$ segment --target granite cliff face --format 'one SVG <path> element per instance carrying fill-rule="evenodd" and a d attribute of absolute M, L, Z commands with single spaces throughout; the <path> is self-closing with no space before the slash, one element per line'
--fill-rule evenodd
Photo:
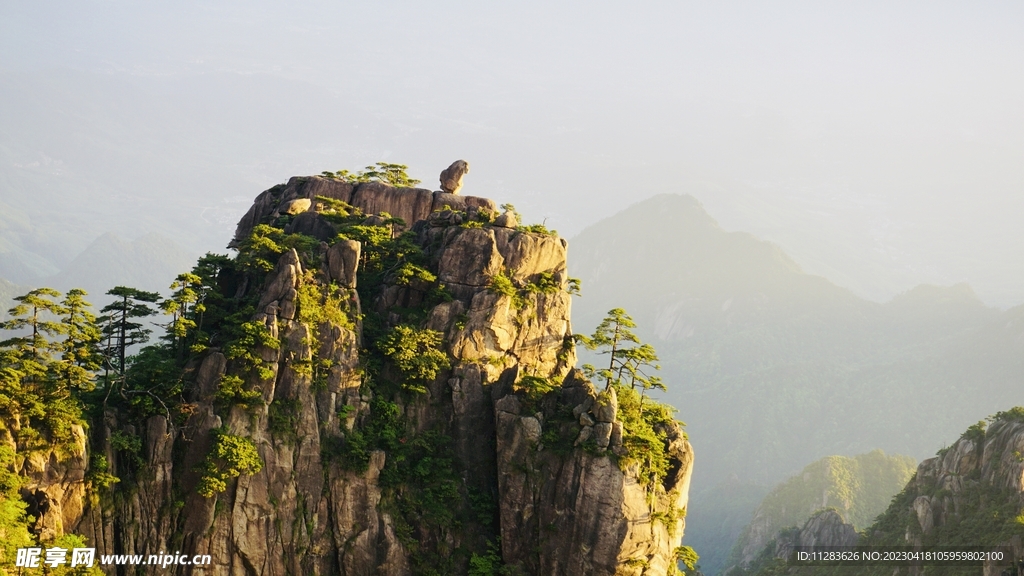
<path fill-rule="evenodd" d="M 622 471 L 603 449 L 622 453 L 622 423 L 617 420 L 615 391 L 600 393 L 575 370 L 565 380 L 560 390 L 546 397 L 538 406 L 528 409 L 519 396 L 506 393 L 516 373 L 506 373 L 496 386 L 496 405 L 501 533 L 506 563 L 525 567 L 529 574 L 670 574 L 675 562 L 672 552 L 678 544 L 684 525 L 683 515 L 672 513 L 686 509 L 693 460 L 692 449 L 677 426 L 667 430 L 668 450 L 674 466 L 661 484 L 653 489 L 640 485 L 636 468 Z M 575 435 L 574 448 L 593 438 L 595 450 L 545 447 L 544 428 L 564 433 L 568 416 L 568 429 Z"/>
<path fill-rule="evenodd" d="M 968 430 L 959 440 L 936 456 L 921 463 L 915 476 L 887 513 L 889 517 L 903 519 L 902 541 L 912 545 L 950 545 L 973 542 L 977 545 L 1006 545 L 1015 547 L 1018 558 L 1024 557 L 1024 527 L 1019 520 L 1024 504 L 1024 407 L 995 415 L 987 427 L 982 422 Z M 878 530 L 873 538 L 882 538 L 894 530 Z"/>
<path fill-rule="evenodd" d="M 464 574 L 505 573 L 573 575 L 674 574 L 676 549 L 682 536 L 693 454 L 684 434 L 674 422 L 660 424 L 670 471 L 656 482 L 643 482 L 639 464 L 629 462 L 615 394 L 598 390 L 576 370 L 566 272 L 567 242 L 555 235 L 517 229 L 513 214 L 499 215 L 493 200 L 376 183 L 352 184 L 328 177 L 294 178 L 259 195 L 239 224 L 232 246 L 248 251 L 247 238 L 261 231 L 303 240 L 281 251 L 264 277 L 220 272 L 217 290 L 222 297 L 255 303 L 245 329 L 262 335 L 244 356 L 230 346 L 210 346 L 186 365 L 183 376 L 184 416 L 155 414 L 138 423 L 112 408 L 92 427 L 93 450 L 103 454 L 122 483 L 90 500 L 83 488 L 51 523 L 54 529 L 83 534 L 104 553 L 148 554 L 166 551 L 211 555 L 213 563 L 202 574 Z M 380 267 L 379 254 L 363 242 L 338 236 L 339 222 L 359 221 L 350 230 L 405 241 L 399 248 L 422 255 L 422 267 Z M 250 439 L 261 466 L 223 474 L 223 491 L 209 490 L 207 475 L 233 466 L 230 454 L 211 461 L 227 440 Z M 141 462 L 133 462 L 110 439 L 125 434 L 142 438 Z M 408 357 L 385 346 L 405 336 L 420 338 Z M 70 471 L 51 485 L 82 484 L 83 471 L 61 463 Z M 423 362 L 431 357 L 434 370 L 424 377 Z M 84 470 L 85 448 L 75 461 Z M 176 573 L 194 573 L 186 566 L 176 566 Z M 496 290 L 496 278 L 508 280 Z"/>

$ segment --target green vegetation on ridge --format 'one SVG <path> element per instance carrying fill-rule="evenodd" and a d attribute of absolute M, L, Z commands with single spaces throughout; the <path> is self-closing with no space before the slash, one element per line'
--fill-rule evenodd
<path fill-rule="evenodd" d="M 362 171 L 353 172 L 345 169 L 334 172 L 325 171 L 321 174 L 326 177 L 339 179 L 346 182 L 359 183 L 378 181 L 396 187 L 412 187 L 422 181 L 409 178 L 406 172 L 408 166 L 394 163 L 378 162 L 374 165 L 368 166 Z"/>

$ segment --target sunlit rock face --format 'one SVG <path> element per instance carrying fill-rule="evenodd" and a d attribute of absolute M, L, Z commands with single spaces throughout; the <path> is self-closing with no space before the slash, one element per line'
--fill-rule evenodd
<path fill-rule="evenodd" d="M 576 370 L 566 270 L 567 242 L 556 236 L 493 224 L 499 215 L 492 200 L 374 183 L 353 185 L 330 178 L 294 178 L 259 195 L 240 223 L 233 245 L 238 247 L 260 223 L 315 238 L 306 255 L 293 248 L 281 252 L 260 282 L 224 281 L 223 295 L 255 302 L 250 321 L 260 324 L 279 345 L 253 345 L 266 373 L 245 369 L 230 351 L 210 347 L 185 368 L 188 415 L 154 416 L 133 432 L 143 439 L 141 471 L 119 497 L 90 502 L 81 486 L 87 460 L 84 432 L 77 454 L 58 463 L 32 462 L 34 489 L 60 504 L 39 521 L 45 530 L 81 533 L 98 547 L 97 553 L 146 554 L 169 551 L 212 556 L 203 574 L 292 574 L 395 575 L 423 573 L 426 561 L 444 565 L 450 573 L 467 573 L 471 558 L 495 558 L 526 573 L 578 575 L 666 574 L 682 535 L 694 452 L 675 423 L 662 428 L 671 470 L 657 485 L 641 485 L 637 466 L 622 466 L 623 427 L 614 393 L 600 392 Z M 404 499 L 410 494 L 387 476 L 397 454 L 371 449 L 363 469 L 343 465 L 336 452 L 375 425 L 375 389 L 367 380 L 366 352 L 383 333 L 416 319 L 418 327 L 436 332 L 446 365 L 418 391 L 388 394 L 401 426 L 399 443 L 439 436 L 454 469 L 449 522 L 409 515 Z M 338 235 L 323 198 L 345 202 L 363 212 L 366 226 L 383 226 L 396 237 L 404 232 L 422 251 L 427 272 L 437 281 L 391 275 L 364 292 L 367 246 Z M 223 492 L 199 494 L 201 469 L 219 433 L 252 439 L 262 465 L 258 472 L 230 478 Z M 129 470 L 108 440 L 127 425 L 111 412 L 93 433 L 116 474 Z M 311 288 L 334 290 L 336 315 L 312 322 L 304 308 Z M 233 376 L 260 397 L 249 405 L 225 404 L 218 390 Z M 529 395 L 522 386 L 526 376 L 550 383 L 550 392 Z M 492 288 L 497 276 L 509 279 L 511 294 Z M 553 431 L 565 440 L 563 449 L 545 443 Z M 192 573 L 187 566 L 173 566 L 171 573 Z M 377 367 L 383 379 L 394 367 Z"/>

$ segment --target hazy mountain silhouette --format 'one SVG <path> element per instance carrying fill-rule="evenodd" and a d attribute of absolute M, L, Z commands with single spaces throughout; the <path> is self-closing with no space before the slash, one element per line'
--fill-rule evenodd
<path fill-rule="evenodd" d="M 660 195 L 637 204 L 586 229 L 570 242 L 570 274 L 583 279 L 583 296 L 574 303 L 573 319 L 576 332 L 590 332 L 609 308 L 624 307 L 639 324 L 638 333 L 660 351 L 670 402 L 681 409 L 678 417 L 687 422 L 699 463 L 695 472 L 695 495 L 735 475 L 744 482 L 771 485 L 824 455 L 862 453 L 878 448 L 923 459 L 968 425 L 1017 401 L 1024 376 L 1024 305 L 1005 311 L 985 307 L 966 284 L 949 287 L 921 286 L 882 304 L 867 301 L 823 278 L 806 274 L 778 247 L 745 233 L 723 231 L 692 196 Z M 702 502 L 694 499 L 690 509 L 698 510 Z"/>
<path fill-rule="evenodd" d="M 94 300 L 111 288 L 120 285 L 135 287 L 140 289 L 165 293 L 177 274 L 190 270 L 194 264 L 195 257 L 173 241 L 158 234 L 148 234 L 133 241 L 127 241 L 110 232 L 99 237 L 90 244 L 57 274 L 44 280 L 40 283 L 63 291 L 77 287 L 85 289 Z"/>
<path fill-rule="evenodd" d="M 0 319 L 6 319 L 8 310 L 13 306 L 13 298 L 22 294 L 28 290 L 24 288 L 4 279 L 0 278 Z"/>
<path fill-rule="evenodd" d="M 60 271 L 43 278 L 30 278 L 17 284 L 0 277 L 0 318 L 6 318 L 6 313 L 13 305 L 13 298 L 36 288 L 44 286 L 55 288 L 63 292 L 73 288 L 82 288 L 88 292 L 88 300 L 98 309 L 109 302 L 104 293 L 118 284 L 166 294 L 169 286 L 177 274 L 192 269 L 196 257 L 170 239 L 155 233 L 145 235 L 133 241 L 127 241 L 110 232 L 97 238 L 78 254 Z"/>

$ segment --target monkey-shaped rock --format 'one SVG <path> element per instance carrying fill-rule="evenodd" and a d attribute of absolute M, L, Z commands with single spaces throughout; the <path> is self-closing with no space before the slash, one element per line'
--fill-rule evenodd
<path fill-rule="evenodd" d="M 441 172 L 440 177 L 441 188 L 445 192 L 453 194 L 457 194 L 462 187 L 462 180 L 465 174 L 469 173 L 469 163 L 463 160 L 457 160 L 446 169 Z"/>

